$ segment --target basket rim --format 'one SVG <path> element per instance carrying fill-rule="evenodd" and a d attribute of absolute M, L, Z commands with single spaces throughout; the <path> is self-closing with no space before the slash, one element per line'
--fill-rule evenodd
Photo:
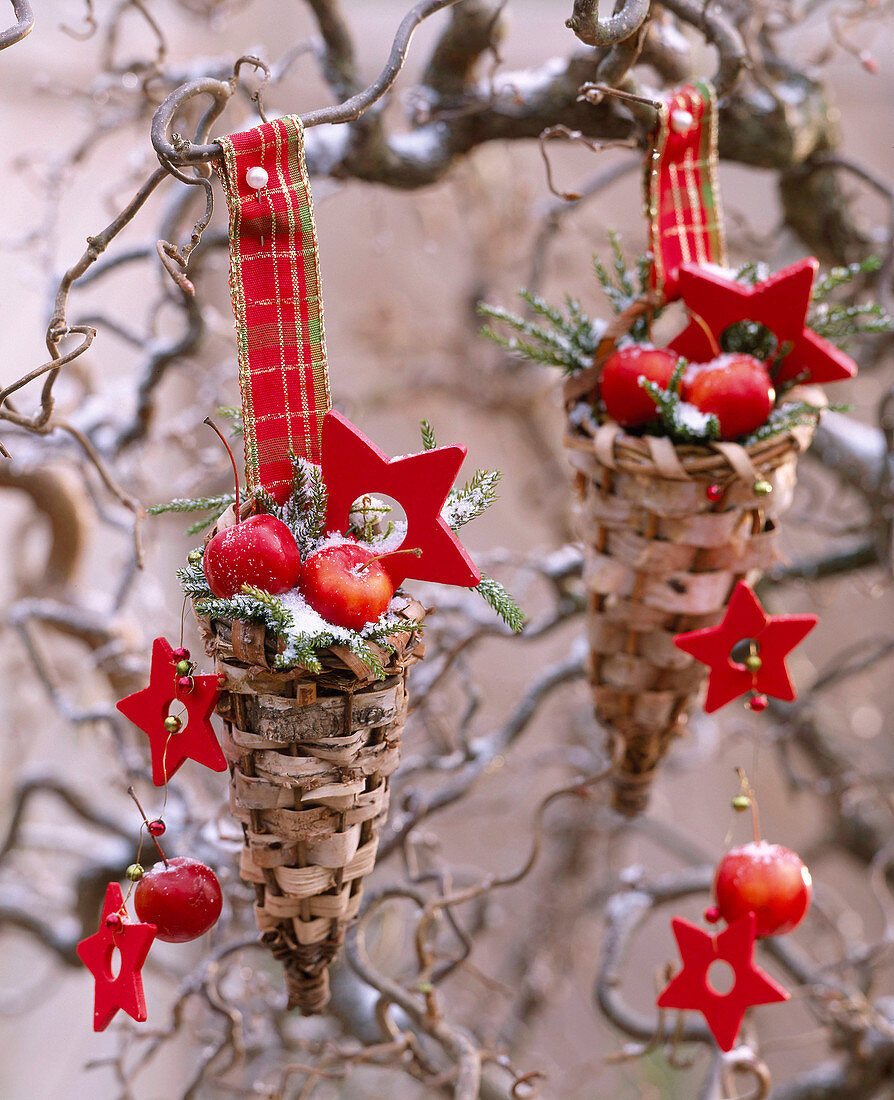
<path fill-rule="evenodd" d="M 713 441 L 704 445 L 689 443 L 679 444 L 664 436 L 628 434 L 618 422 L 608 420 L 600 424 L 590 415 L 580 416 L 580 404 L 568 410 L 564 446 L 573 451 L 594 454 L 601 465 L 626 472 L 688 481 L 695 477 L 733 475 L 754 479 L 762 472 L 772 470 L 808 448 L 827 401 L 825 394 L 817 387 L 797 387 L 790 391 L 790 396 L 816 406 L 817 411 L 807 422 L 746 447 L 731 441 Z"/>

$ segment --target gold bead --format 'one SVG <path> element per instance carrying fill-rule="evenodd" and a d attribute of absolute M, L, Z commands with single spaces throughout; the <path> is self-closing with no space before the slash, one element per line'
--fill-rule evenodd
<path fill-rule="evenodd" d="M 754 495 L 765 496 L 771 494 L 773 490 L 771 483 L 762 479 L 754 483 L 753 488 Z"/>
<path fill-rule="evenodd" d="M 140 863 L 133 863 L 126 868 L 126 877 L 133 882 L 138 882 L 144 876 L 144 869 Z"/>
<path fill-rule="evenodd" d="M 743 812 L 747 810 L 751 807 L 751 799 L 745 795 L 737 795 L 732 801 L 732 806 L 736 812 Z"/>
<path fill-rule="evenodd" d="M 164 720 L 164 730 L 170 734 L 175 734 L 179 732 L 182 727 L 182 723 L 180 718 L 174 715 L 168 715 Z"/>
<path fill-rule="evenodd" d="M 746 659 L 744 663 L 748 671 L 755 673 L 762 667 L 762 660 L 757 654 L 750 654 Z"/>
<path fill-rule="evenodd" d="M 189 676 L 192 669 L 190 662 L 186 660 L 179 660 L 176 665 L 176 671 L 179 676 Z"/>
<path fill-rule="evenodd" d="M 197 565 L 202 562 L 203 555 L 201 550 L 195 549 L 188 554 L 188 562 L 192 565 Z"/>

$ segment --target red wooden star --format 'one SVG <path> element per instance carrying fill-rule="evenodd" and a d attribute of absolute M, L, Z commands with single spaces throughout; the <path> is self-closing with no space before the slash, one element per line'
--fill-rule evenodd
<path fill-rule="evenodd" d="M 816 614 L 768 616 L 750 587 L 744 582 L 739 582 L 734 590 L 723 619 L 718 625 L 675 635 L 674 642 L 677 647 L 710 667 L 710 672 L 704 710 L 711 713 L 750 690 L 792 702 L 797 697 L 785 664 L 785 657 L 814 627 L 818 620 Z M 753 639 L 760 666 L 754 672 L 732 659 L 731 653 L 737 643 Z"/>
<path fill-rule="evenodd" d="M 790 994 L 754 964 L 755 915 L 750 911 L 714 937 L 685 919 L 673 917 L 672 926 L 684 967 L 671 981 L 656 1000 L 657 1007 L 694 1010 L 702 1013 L 711 1032 L 722 1050 L 729 1051 L 733 1046 L 747 1008 L 754 1005 L 787 1001 Z M 734 973 L 734 984 L 726 993 L 720 993 L 709 982 L 709 969 L 718 960 L 730 965 Z"/>
<path fill-rule="evenodd" d="M 95 978 L 94 1030 L 98 1032 L 106 1028 L 120 1008 L 135 1020 L 142 1022 L 148 1018 L 142 982 L 141 970 L 156 934 L 155 924 L 128 921 L 120 885 L 108 883 L 99 930 L 77 945 L 77 954 Z M 116 975 L 113 970 L 113 960 L 116 948 L 120 954 L 120 967 Z M 115 927 L 108 925 L 106 919 L 120 917 Z"/>
<path fill-rule="evenodd" d="M 791 349 L 783 360 L 775 381 L 779 384 L 807 371 L 807 380 L 816 383 L 830 382 L 855 376 L 857 368 L 853 360 L 830 343 L 805 326 L 813 283 L 818 267 L 817 259 L 805 258 L 751 287 L 695 264 L 684 264 L 680 270 L 680 290 L 682 299 L 692 315 L 688 325 L 669 345 L 672 350 L 693 362 L 705 362 L 714 358 L 716 353 L 710 338 L 696 317 L 703 321 L 718 346 L 722 334 L 732 324 L 746 320 L 760 322 L 773 332 L 781 349 L 784 344 L 791 344 Z"/>
<path fill-rule="evenodd" d="M 440 514 L 466 453 L 463 446 L 447 446 L 391 460 L 339 412 L 329 411 L 324 419 L 322 431 L 322 471 L 328 495 L 326 531 L 347 531 L 351 506 L 361 496 L 372 493 L 386 494 L 401 503 L 407 518 L 407 532 L 400 548 L 419 548 L 420 556 L 409 553 L 391 554 L 383 557 L 382 562 L 396 589 L 407 577 L 468 587 L 476 587 L 482 578 L 462 545 Z"/>
<path fill-rule="evenodd" d="M 215 771 L 225 771 L 227 763 L 218 743 L 210 719 L 220 692 L 219 679 L 216 675 L 195 676 L 191 678 L 191 689 L 179 688 L 174 651 L 165 638 L 159 636 L 153 644 L 149 687 L 119 700 L 116 708 L 149 737 L 152 760 L 153 784 L 163 786 L 187 759 L 191 759 Z M 169 733 L 163 726 L 173 700 L 182 704 L 186 711 L 186 722 L 177 733 Z"/>

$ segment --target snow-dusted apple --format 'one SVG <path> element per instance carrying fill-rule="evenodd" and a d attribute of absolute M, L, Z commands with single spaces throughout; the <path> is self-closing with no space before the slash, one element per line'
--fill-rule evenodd
<path fill-rule="evenodd" d="M 378 621 L 387 609 L 393 595 L 393 586 L 388 573 L 373 552 L 355 543 L 348 542 L 321 549 L 310 555 L 301 569 L 299 588 L 306 602 L 328 622 L 354 630 L 361 630 L 366 624 Z"/>
<path fill-rule="evenodd" d="M 656 419 L 658 414 L 654 400 L 638 383 L 641 376 L 658 384 L 662 389 L 666 389 L 670 383 L 678 357 L 665 349 L 635 344 L 631 344 L 613 351 L 604 364 L 600 380 L 600 393 L 608 415 L 624 427 L 637 427 Z"/>
<path fill-rule="evenodd" d="M 714 896 L 720 916 L 729 924 L 749 912 L 755 912 L 757 937 L 763 937 L 787 933 L 796 927 L 806 914 L 812 895 L 811 875 L 798 855 L 785 847 L 760 840 L 729 850 L 718 865 L 714 883 Z"/>
<path fill-rule="evenodd" d="M 210 929 L 219 918 L 222 907 L 222 893 L 217 877 L 209 867 L 198 860 L 188 857 L 174 857 L 157 863 L 139 879 L 133 894 L 134 906 L 140 921 L 156 925 L 158 939 L 168 942 L 187 942 L 197 938 Z"/>
<path fill-rule="evenodd" d="M 753 357 L 743 353 L 722 355 L 715 361 L 690 368 L 684 376 L 682 395 L 684 399 L 704 413 L 716 415 L 720 426 L 720 437 L 725 440 L 734 440 L 753 431 L 767 420 L 775 400 L 775 391 L 765 365 Z"/>
<path fill-rule="evenodd" d="M 206 545 L 203 560 L 203 567 L 209 587 L 215 596 L 228 597 L 240 592 L 246 583 L 273 594 L 278 594 L 292 589 L 297 583 L 301 568 L 300 552 L 294 537 L 285 523 L 275 517 L 261 514 L 249 517 L 218 532 Z"/>
<path fill-rule="evenodd" d="M 255 515 L 240 521 L 239 479 L 233 452 L 223 435 L 210 419 L 203 421 L 214 430 L 225 446 L 233 467 L 235 482 L 235 509 L 236 523 L 218 532 L 206 544 L 202 565 L 209 587 L 215 596 L 225 598 L 241 592 L 243 585 L 251 585 L 272 594 L 280 594 L 293 588 L 297 583 L 301 568 L 300 552 L 292 532 L 284 522 L 270 515 Z"/>

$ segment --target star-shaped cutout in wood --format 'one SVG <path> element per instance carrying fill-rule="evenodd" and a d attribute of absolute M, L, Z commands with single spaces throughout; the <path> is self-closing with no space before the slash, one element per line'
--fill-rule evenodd
<path fill-rule="evenodd" d="M 805 373 L 809 382 L 824 383 L 853 377 L 858 369 L 852 359 L 805 325 L 818 263 L 812 256 L 779 271 L 762 282 L 749 286 L 697 264 L 685 264 L 680 268 L 679 283 L 682 300 L 692 314 L 688 326 L 668 344 L 671 350 L 693 362 L 705 362 L 714 359 L 723 333 L 730 325 L 747 320 L 762 323 L 776 336 L 779 351 L 786 345 L 791 345 L 774 380 L 778 385 Z"/>
<path fill-rule="evenodd" d="M 672 926 L 684 967 L 662 991 L 656 1002 L 657 1007 L 700 1011 L 704 1017 L 708 1027 L 722 1050 L 729 1051 L 733 1046 L 746 1010 L 753 1005 L 781 1002 L 789 999 L 789 993 L 754 963 L 755 915 L 750 911 L 714 937 L 685 919 L 673 917 Z M 712 985 L 709 972 L 717 961 L 732 967 L 734 982 L 726 992 L 721 992 Z"/>
<path fill-rule="evenodd" d="M 367 494 L 383 494 L 392 497 L 403 507 L 407 521 L 407 532 L 399 548 L 381 559 L 396 589 L 407 577 L 467 587 L 476 587 L 482 578 L 460 542 L 440 514 L 466 454 L 463 446 L 445 446 L 415 454 L 390 459 L 339 412 L 329 411 L 324 419 L 322 431 L 322 474 L 328 492 L 325 530 L 343 533 L 348 529 L 350 511 L 355 501 Z M 420 550 L 419 554 L 396 552 L 405 548 Z"/>
<path fill-rule="evenodd" d="M 141 970 L 156 934 L 156 926 L 150 923 L 132 922 L 128 920 L 121 889 L 118 883 L 109 883 L 106 892 L 99 931 L 78 943 L 77 955 L 95 978 L 94 1031 L 104 1031 L 120 1008 L 140 1023 L 148 1018 L 142 981 Z M 120 954 L 120 965 L 116 967 L 115 950 Z"/>
<path fill-rule="evenodd" d="M 710 671 L 704 709 L 709 714 L 750 690 L 791 702 L 797 697 L 785 663 L 785 658 L 816 625 L 818 618 L 813 614 L 768 616 L 750 587 L 744 582 L 739 582 L 733 592 L 723 619 L 718 625 L 675 635 L 675 645 L 709 667 Z M 733 659 L 732 651 L 738 644 L 749 640 L 755 643 L 754 654 L 759 659 L 759 667 L 751 669 Z"/>
<path fill-rule="evenodd" d="M 217 675 L 192 676 L 189 690 L 178 687 L 175 652 L 165 638 L 154 639 L 151 662 L 150 681 L 148 687 L 117 702 L 117 709 L 149 737 L 152 762 L 153 784 L 163 786 L 188 758 L 215 771 L 225 771 L 228 765 L 209 720 L 221 690 Z M 178 732 L 172 733 L 165 729 L 164 723 L 171 705 L 176 699 L 186 710 L 186 721 Z"/>

